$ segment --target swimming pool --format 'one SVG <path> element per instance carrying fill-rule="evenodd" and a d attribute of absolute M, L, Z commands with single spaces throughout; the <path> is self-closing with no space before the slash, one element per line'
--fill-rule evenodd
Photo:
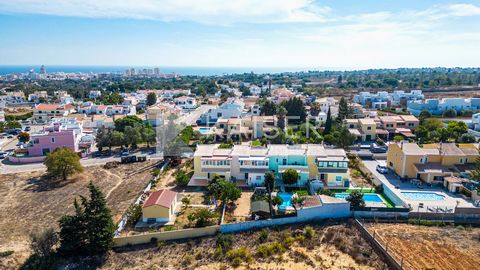
<path fill-rule="evenodd" d="M 292 199 L 292 193 L 286 192 L 280 192 L 276 194 L 283 200 L 282 204 L 278 205 L 278 208 L 281 209 L 286 209 L 290 207 L 292 207 L 291 201 Z"/>
<path fill-rule="evenodd" d="M 364 193 L 363 196 L 364 201 L 368 203 L 384 203 L 384 202 L 381 197 L 377 194 L 371 193 Z M 338 193 L 334 195 L 336 198 L 345 199 L 351 194 L 345 193 Z"/>
<path fill-rule="evenodd" d="M 438 193 L 428 192 L 401 192 L 401 193 L 406 199 L 418 201 L 440 201 L 445 199 L 445 196 L 437 194 Z"/>
<path fill-rule="evenodd" d="M 205 127 L 201 127 L 197 130 L 202 134 L 204 135 L 206 134 L 210 134 L 211 132 L 211 128 Z"/>

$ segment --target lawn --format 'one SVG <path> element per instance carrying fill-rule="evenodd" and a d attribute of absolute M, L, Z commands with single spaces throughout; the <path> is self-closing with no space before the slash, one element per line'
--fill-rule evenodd
<path fill-rule="evenodd" d="M 381 193 L 377 193 L 375 189 L 376 188 L 368 187 L 362 187 L 358 189 L 352 189 L 336 190 L 332 190 L 336 193 L 351 193 L 354 191 L 356 191 L 365 194 L 377 194 L 385 201 L 387 208 L 393 208 L 396 206 L 395 205 L 383 192 Z"/>

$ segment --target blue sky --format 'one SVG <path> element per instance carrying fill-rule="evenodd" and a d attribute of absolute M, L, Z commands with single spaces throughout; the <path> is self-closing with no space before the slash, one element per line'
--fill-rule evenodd
<path fill-rule="evenodd" d="M 351 69 L 356 68 L 381 68 L 447 66 L 480 66 L 480 1 L 384 0 L 315 1 L 305 0 L 134 0 L 99 1 L 95 0 L 10 0 L 0 2 L 0 65 L 41 64 L 56 65 L 198 66 L 209 67 L 282 67 Z"/>

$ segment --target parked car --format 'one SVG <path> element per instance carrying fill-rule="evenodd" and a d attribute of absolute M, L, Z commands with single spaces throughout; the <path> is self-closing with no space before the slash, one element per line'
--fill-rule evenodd
<path fill-rule="evenodd" d="M 0 151 L 0 159 L 4 159 L 7 155 L 7 153 L 2 151 Z"/>
<path fill-rule="evenodd" d="M 15 145 L 19 147 L 24 145 L 26 143 L 22 142 L 19 141 L 19 142 Z"/>
<path fill-rule="evenodd" d="M 120 156 L 124 157 L 129 155 L 129 151 L 127 150 L 125 150 L 121 152 Z"/>
<path fill-rule="evenodd" d="M 376 166 L 376 170 L 382 174 L 387 174 L 388 172 L 388 166 L 387 168 L 386 164 L 379 164 Z"/>
<path fill-rule="evenodd" d="M 384 145 L 380 145 L 376 143 L 372 143 L 370 147 L 370 151 L 373 153 L 386 153 L 388 149 L 388 147 Z"/>
<path fill-rule="evenodd" d="M 13 135 L 8 135 L 7 138 L 9 139 L 13 138 Z"/>
<path fill-rule="evenodd" d="M 30 131 L 31 129 L 31 127 L 30 126 L 26 126 L 24 130 L 25 131 Z"/>

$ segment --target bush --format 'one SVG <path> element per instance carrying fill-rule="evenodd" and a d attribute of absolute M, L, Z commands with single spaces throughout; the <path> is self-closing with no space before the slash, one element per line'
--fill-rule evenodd
<path fill-rule="evenodd" d="M 213 255 L 215 259 L 219 259 L 222 258 L 224 253 L 222 248 L 223 247 L 219 246 L 215 249 L 215 251 Z"/>
<path fill-rule="evenodd" d="M 235 268 L 240 266 L 242 262 L 241 258 L 237 257 L 233 259 L 232 262 L 232 266 L 235 267 Z"/>
<path fill-rule="evenodd" d="M 182 170 L 178 171 L 178 172 L 176 176 L 176 184 L 181 187 L 184 187 L 188 185 L 190 179 L 189 178 L 187 174 Z"/>
<path fill-rule="evenodd" d="M 216 245 L 217 247 L 221 247 L 224 252 L 225 252 L 229 251 L 232 247 L 234 242 L 234 238 L 233 235 L 229 234 L 219 234 L 217 237 L 216 241 Z"/>
<path fill-rule="evenodd" d="M 240 266 L 243 261 L 248 262 L 252 261 L 252 257 L 250 252 L 246 247 L 242 247 L 240 248 L 231 250 L 226 253 L 226 258 L 230 261 L 232 262 L 232 266 L 236 267 Z"/>
<path fill-rule="evenodd" d="M 185 255 L 187 256 L 184 256 L 182 263 L 182 265 L 186 266 L 190 265 L 193 261 L 194 257 L 193 259 L 193 256 L 189 255 Z"/>
<path fill-rule="evenodd" d="M 409 218 L 408 223 L 412 225 L 430 226 L 435 226 L 442 227 L 447 225 L 444 222 L 440 221 L 421 220 L 416 219 L 410 219 Z"/>
<path fill-rule="evenodd" d="M 324 195 L 334 197 L 335 195 L 336 194 L 332 191 L 328 189 L 320 189 L 317 193 L 320 195 Z"/>
<path fill-rule="evenodd" d="M 306 226 L 304 229 L 303 234 L 307 240 L 311 240 L 313 238 L 314 232 L 313 228 L 310 226 Z"/>
<path fill-rule="evenodd" d="M 267 229 L 262 229 L 260 232 L 259 238 L 260 242 L 264 243 L 265 242 L 268 240 L 269 232 Z"/>
<path fill-rule="evenodd" d="M 134 204 L 136 205 L 130 205 L 126 212 L 127 218 L 126 226 L 130 228 L 136 227 L 135 226 L 138 221 L 142 216 L 142 206 L 138 204 Z"/>
<path fill-rule="evenodd" d="M 262 244 L 257 247 L 257 256 L 264 258 L 270 257 L 271 256 L 275 254 L 279 254 L 284 252 L 286 250 L 285 249 L 281 244 L 277 242 L 272 242 L 274 243 L 266 244 Z"/>
<path fill-rule="evenodd" d="M 293 237 L 289 236 L 285 238 L 282 242 L 282 246 L 286 249 L 290 248 L 293 244 L 295 240 Z"/>
<path fill-rule="evenodd" d="M 0 258 L 9 256 L 15 252 L 12 250 L 8 250 L 6 251 L 1 251 L 0 254 Z"/>
<path fill-rule="evenodd" d="M 155 168 L 152 172 L 152 174 L 154 177 L 158 177 L 159 176 L 161 171 L 160 170 L 159 168 Z"/>
<path fill-rule="evenodd" d="M 57 244 L 58 240 L 58 238 L 57 234 L 52 228 L 48 228 L 42 232 L 30 235 L 31 241 L 31 242 L 30 246 L 33 252 L 41 257 L 43 257 L 50 256 L 53 252 L 53 247 Z"/>

